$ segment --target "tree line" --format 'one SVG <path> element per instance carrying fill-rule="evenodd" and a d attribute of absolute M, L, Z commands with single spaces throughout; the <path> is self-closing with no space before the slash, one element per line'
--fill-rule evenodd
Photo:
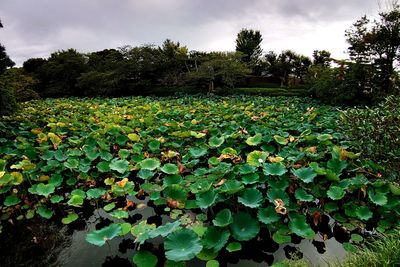
<path fill-rule="evenodd" d="M 145 45 L 136 47 L 128 46 L 88 53 L 80 53 L 74 49 L 53 52 L 49 58 L 32 58 L 25 61 L 22 68 L 11 68 L 15 65 L 6 54 L 4 46 L 0 45 L 0 84 L 2 94 L 6 91 L 13 93 L 20 100 L 42 97 L 65 97 L 74 96 L 85 97 L 141 95 L 156 93 L 180 91 L 184 89 L 207 92 L 212 92 L 221 88 L 227 90 L 236 86 L 244 87 L 253 86 L 249 77 L 256 77 L 261 82 L 256 86 L 299 87 L 309 88 L 309 94 L 329 102 L 339 104 L 348 104 L 372 102 L 389 94 L 399 93 L 399 77 L 396 65 L 399 59 L 400 37 L 400 7 L 395 3 L 391 9 L 379 14 L 379 19 L 371 20 L 365 16 L 356 21 L 345 33 L 350 60 L 336 60 L 332 58 L 330 52 L 325 50 L 315 50 L 311 58 L 290 50 L 282 51 L 279 55 L 272 51 L 263 54 L 261 47 L 263 39 L 259 30 L 243 29 L 237 34 L 235 52 L 212 52 L 192 51 L 178 42 L 166 39 L 161 46 Z"/>

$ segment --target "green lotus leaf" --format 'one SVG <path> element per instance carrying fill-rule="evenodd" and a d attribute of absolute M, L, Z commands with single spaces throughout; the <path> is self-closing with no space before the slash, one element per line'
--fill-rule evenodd
<path fill-rule="evenodd" d="M 221 154 L 226 155 L 228 154 L 233 155 L 238 155 L 238 152 L 234 149 L 230 147 L 226 147 L 228 148 L 224 148 L 221 153 Z"/>
<path fill-rule="evenodd" d="M 163 267 L 186 267 L 186 263 L 184 262 L 179 262 L 168 260 L 165 261 L 165 266 Z"/>
<path fill-rule="evenodd" d="M 66 216 L 68 217 L 63 218 L 62 221 L 63 224 L 69 224 L 73 222 L 79 218 L 79 216 L 75 213 L 71 213 Z"/>
<path fill-rule="evenodd" d="M 21 201 L 18 197 L 17 195 L 8 195 L 5 199 L 3 205 L 4 203 L 4 206 L 8 207 L 13 206 L 21 202 Z"/>
<path fill-rule="evenodd" d="M 244 205 L 245 206 L 252 208 L 256 208 L 260 206 L 260 205 L 263 200 L 262 194 L 259 190 L 250 188 L 243 190 L 238 197 L 238 202 Z"/>
<path fill-rule="evenodd" d="M 360 243 L 364 241 L 364 239 L 361 235 L 357 234 L 351 234 L 351 240 L 355 243 Z"/>
<path fill-rule="evenodd" d="M 290 220 L 288 225 L 290 230 L 297 235 L 304 238 L 309 239 L 313 239 L 315 235 L 315 233 L 308 224 L 304 215 L 294 214 L 290 214 L 289 216 Z"/>
<path fill-rule="evenodd" d="M 228 244 L 226 248 L 228 252 L 231 252 L 240 251 L 242 248 L 241 244 L 238 242 L 232 242 Z"/>
<path fill-rule="evenodd" d="M 64 161 L 64 165 L 66 168 L 73 169 L 77 169 L 79 166 L 79 161 L 77 159 L 73 158 L 69 158 L 65 163 Z"/>
<path fill-rule="evenodd" d="M 368 220 L 371 218 L 372 218 L 373 214 L 367 206 L 358 206 L 356 210 L 356 214 L 359 219 L 367 221 Z"/>
<path fill-rule="evenodd" d="M 339 177 L 342 172 L 348 165 L 348 163 L 344 160 L 334 159 L 330 159 L 327 163 L 327 167 L 331 170 L 336 174 L 337 174 Z"/>
<path fill-rule="evenodd" d="M 138 251 L 134 254 L 133 259 L 133 263 L 134 263 L 139 267 L 154 267 L 157 265 L 158 259 L 155 255 L 148 251 Z"/>
<path fill-rule="evenodd" d="M 228 241 L 230 234 L 229 230 L 225 229 L 223 229 L 213 226 L 208 226 L 207 230 L 202 238 L 204 248 L 209 249 L 213 249 L 216 251 L 218 251 L 222 249 Z"/>
<path fill-rule="evenodd" d="M 343 188 L 336 186 L 330 186 L 329 190 L 327 191 L 327 195 L 330 199 L 334 200 L 338 200 L 343 198 L 344 197 L 346 192 L 345 191 Z"/>
<path fill-rule="evenodd" d="M 105 161 L 100 161 L 102 162 L 99 162 L 96 166 L 99 172 L 103 173 L 108 172 L 111 170 L 109 165 L 110 165 L 109 163 Z"/>
<path fill-rule="evenodd" d="M 50 219 L 53 216 L 54 212 L 46 207 L 44 206 L 39 206 L 37 209 L 37 213 L 42 217 L 46 219 Z"/>
<path fill-rule="evenodd" d="M 154 141 L 149 142 L 148 146 L 150 150 L 150 151 L 154 152 L 159 150 L 160 148 L 161 143 L 157 140 L 152 140 Z"/>
<path fill-rule="evenodd" d="M 152 171 L 160 167 L 160 161 L 156 158 L 148 158 L 140 162 L 140 165 L 141 169 L 144 169 Z"/>
<path fill-rule="evenodd" d="M 106 192 L 107 191 L 103 188 L 93 188 L 89 189 L 86 193 L 86 194 L 89 200 L 90 199 L 97 199 L 104 195 Z"/>
<path fill-rule="evenodd" d="M 286 173 L 287 171 L 287 170 L 284 164 L 280 163 L 268 163 L 264 165 L 263 171 L 265 175 L 271 175 L 280 176 Z"/>
<path fill-rule="evenodd" d="M 295 195 L 296 199 L 300 200 L 301 201 L 310 202 L 314 200 L 314 196 L 310 194 L 308 194 L 303 188 L 299 188 L 295 191 Z"/>
<path fill-rule="evenodd" d="M 131 153 L 130 152 L 129 150 L 125 149 L 121 149 L 118 151 L 118 155 L 121 159 L 125 159 L 129 157 Z"/>
<path fill-rule="evenodd" d="M 255 172 L 256 172 L 257 168 L 254 166 L 252 166 L 248 164 L 244 164 L 239 167 L 239 173 L 243 175 L 252 174 Z"/>
<path fill-rule="evenodd" d="M 257 134 L 251 137 L 247 138 L 246 143 L 250 146 L 256 146 L 260 144 L 262 140 L 262 135 L 261 133 L 257 133 Z"/>
<path fill-rule="evenodd" d="M 203 261 L 208 261 L 214 259 L 218 256 L 218 251 L 216 251 L 213 249 L 207 249 L 203 247 L 203 248 L 200 253 L 196 255 L 197 258 Z"/>
<path fill-rule="evenodd" d="M 290 199 L 284 188 L 280 189 L 276 188 L 272 188 L 267 191 L 267 196 L 270 202 L 274 204 L 276 199 L 281 199 L 287 207 L 290 203 Z"/>
<path fill-rule="evenodd" d="M 131 141 L 135 142 L 139 142 L 140 140 L 140 136 L 134 133 L 130 133 L 132 134 L 128 134 L 128 139 Z"/>
<path fill-rule="evenodd" d="M 57 150 L 54 154 L 54 158 L 58 161 L 62 162 L 66 160 L 67 160 L 68 156 L 65 154 L 64 154 L 62 150 Z"/>
<path fill-rule="evenodd" d="M 179 169 L 178 169 L 177 165 L 169 163 L 166 164 L 161 167 L 161 171 L 167 174 L 177 174 L 179 173 Z"/>
<path fill-rule="evenodd" d="M 196 202 L 199 207 L 203 209 L 205 209 L 209 207 L 214 204 L 217 197 L 217 193 L 213 190 L 209 190 L 209 191 L 202 193 L 197 194 L 196 197 Z"/>
<path fill-rule="evenodd" d="M 100 154 L 96 149 L 91 147 L 85 146 L 84 149 L 86 157 L 91 161 L 94 161 L 98 156 L 99 158 Z"/>
<path fill-rule="evenodd" d="M 291 237 L 289 235 L 281 233 L 282 232 L 279 231 L 275 232 L 272 236 L 272 238 L 276 243 L 281 244 L 286 244 L 291 242 Z"/>
<path fill-rule="evenodd" d="M 121 232 L 118 234 L 121 236 L 123 236 L 127 234 L 131 231 L 132 225 L 130 223 L 126 223 L 127 222 L 119 224 L 121 225 Z"/>
<path fill-rule="evenodd" d="M 257 150 L 250 152 L 247 156 L 246 163 L 251 166 L 257 167 L 261 166 L 266 160 L 269 154 L 268 152 L 262 151 L 258 151 Z"/>
<path fill-rule="evenodd" d="M 193 131 L 190 132 L 191 136 L 192 136 L 198 139 L 206 136 L 206 134 L 204 133 L 200 133 Z"/>
<path fill-rule="evenodd" d="M 256 173 L 250 173 L 252 174 L 247 174 L 242 176 L 242 182 L 245 184 L 254 184 L 258 182 L 259 180 L 259 175 Z"/>
<path fill-rule="evenodd" d="M 107 205 L 103 207 L 104 210 L 108 212 L 109 211 L 115 208 L 116 206 L 116 204 L 114 203 L 109 203 L 111 204 L 107 204 Z"/>
<path fill-rule="evenodd" d="M 86 241 L 94 245 L 99 246 L 103 246 L 106 242 L 107 241 L 112 239 L 117 236 L 118 236 L 121 231 L 122 230 L 121 225 L 114 223 L 110 225 L 99 230 L 93 231 L 87 234 L 86 237 Z"/>
<path fill-rule="evenodd" d="M 128 171 L 129 169 L 129 162 L 127 160 L 121 159 L 123 160 L 113 160 L 109 165 L 110 169 L 118 172 L 122 174 Z"/>
<path fill-rule="evenodd" d="M 206 267 L 219 267 L 220 265 L 218 261 L 216 260 L 209 260 L 208 262 L 207 260 Z"/>
<path fill-rule="evenodd" d="M 208 164 L 211 165 L 216 166 L 220 164 L 220 160 L 216 157 L 212 157 L 208 159 Z"/>
<path fill-rule="evenodd" d="M 179 220 L 178 220 L 171 223 L 167 223 L 161 226 L 160 226 L 153 230 L 149 233 L 150 237 L 150 238 L 154 238 L 158 236 L 166 237 L 168 235 L 174 231 L 178 229 L 181 223 Z"/>
<path fill-rule="evenodd" d="M 274 135 L 273 137 L 276 142 L 281 145 L 286 145 L 288 144 L 288 140 L 285 138 L 278 135 Z"/>
<path fill-rule="evenodd" d="M 70 199 L 67 203 L 69 204 L 67 205 L 78 207 L 82 206 L 84 199 L 82 196 L 78 195 L 72 195 Z"/>
<path fill-rule="evenodd" d="M 207 148 L 201 147 L 193 147 L 189 149 L 189 153 L 192 158 L 199 158 L 207 154 Z"/>
<path fill-rule="evenodd" d="M 138 173 L 137 174 L 138 177 L 142 179 L 147 180 L 153 177 L 154 176 L 154 172 L 151 171 L 146 169 L 140 169 Z"/>
<path fill-rule="evenodd" d="M 212 221 L 214 225 L 220 227 L 224 227 L 230 225 L 233 221 L 232 215 L 230 210 L 228 209 L 224 209 L 222 210 L 216 214 L 215 219 Z"/>
<path fill-rule="evenodd" d="M 235 180 L 230 180 L 226 182 L 220 187 L 220 192 L 229 194 L 233 194 L 238 192 L 244 189 L 244 185 L 239 181 Z"/>
<path fill-rule="evenodd" d="M 127 219 L 129 216 L 128 212 L 127 212 L 123 210 L 116 210 L 109 214 L 114 218 L 119 219 Z"/>
<path fill-rule="evenodd" d="M 274 207 L 270 206 L 266 207 L 268 208 L 262 208 L 258 210 L 258 214 L 257 214 L 259 221 L 267 225 L 278 221 L 281 219 L 280 215 L 276 212 Z"/>
<path fill-rule="evenodd" d="M 152 238 L 151 235 L 150 235 L 153 230 L 156 229 L 156 225 L 154 224 L 147 224 L 147 222 L 146 220 L 142 220 L 137 224 L 131 227 L 131 234 L 136 238 L 135 241 L 136 242 L 140 243 L 138 244 L 143 244 L 146 240 Z"/>
<path fill-rule="evenodd" d="M 51 194 L 54 193 L 55 189 L 55 188 L 53 184 L 48 184 L 38 183 L 36 189 L 36 193 L 39 195 L 43 195 L 41 196 L 47 197 Z"/>
<path fill-rule="evenodd" d="M 233 222 L 230 226 L 231 231 L 234 238 L 239 241 L 246 241 L 251 239 L 255 237 L 258 233 L 260 229 L 260 226 L 257 220 L 254 219 L 250 214 L 243 212 L 239 212 L 233 216 Z"/>
<path fill-rule="evenodd" d="M 386 196 L 386 194 L 378 192 L 375 193 L 373 189 L 372 189 L 368 191 L 368 197 L 370 201 L 379 206 L 383 206 L 387 204 L 388 200 Z"/>
<path fill-rule="evenodd" d="M 210 181 L 204 180 L 200 180 L 190 185 L 190 189 L 193 194 L 202 193 L 209 191 L 212 186 L 212 183 Z"/>
<path fill-rule="evenodd" d="M 163 186 L 165 187 L 175 184 L 181 184 L 183 180 L 181 176 L 179 175 L 171 175 L 164 177 L 163 182 Z"/>
<path fill-rule="evenodd" d="M 165 254 L 166 258 L 173 261 L 187 261 L 193 259 L 201 251 L 203 247 L 200 242 L 200 240 L 194 231 L 187 229 L 182 229 L 176 231 L 172 233 L 166 238 L 164 242 Z"/>
<path fill-rule="evenodd" d="M 173 199 L 181 201 L 186 201 L 187 197 L 187 191 L 181 185 L 173 184 L 174 185 L 167 186 L 164 190 L 164 196 Z"/>
<path fill-rule="evenodd" d="M 54 195 L 50 198 L 50 202 L 54 204 L 57 203 L 62 202 L 60 201 L 64 200 L 64 197 L 59 195 Z"/>
<path fill-rule="evenodd" d="M 392 194 L 396 196 L 400 196 L 400 186 L 397 184 L 393 182 L 390 182 L 389 184 L 389 188 Z"/>
<path fill-rule="evenodd" d="M 87 197 L 86 196 L 86 193 L 81 189 L 75 189 L 71 191 L 71 195 L 77 195 L 82 197 L 83 198 Z"/>
<path fill-rule="evenodd" d="M 292 173 L 300 179 L 305 183 L 311 183 L 317 175 L 317 173 L 311 168 L 310 167 L 306 168 L 302 167 L 303 168 L 296 169 L 292 169 Z"/>
<path fill-rule="evenodd" d="M 218 137 L 214 136 L 210 138 L 208 142 L 209 146 L 214 148 L 219 147 L 224 143 L 225 139 L 224 137 Z"/>
<path fill-rule="evenodd" d="M 328 134 L 320 134 L 317 138 L 318 140 L 322 142 L 326 141 L 331 140 L 333 139 L 332 135 Z"/>

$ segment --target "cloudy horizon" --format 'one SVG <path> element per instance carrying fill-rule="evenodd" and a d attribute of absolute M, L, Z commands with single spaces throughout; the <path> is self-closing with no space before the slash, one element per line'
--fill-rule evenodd
<path fill-rule="evenodd" d="M 62 1 L 44 0 L 2 0 L 0 4 L 0 19 L 5 27 L 0 30 L 0 42 L 5 46 L 10 57 L 19 67 L 27 58 L 38 57 L 48 58 L 53 51 L 74 48 L 83 53 L 97 51 L 108 48 L 115 48 L 127 45 L 137 46 L 145 44 L 161 45 L 166 38 L 179 42 L 190 50 L 209 51 L 235 51 L 236 34 L 243 28 L 259 30 L 263 37 L 262 48 L 264 52 L 273 51 L 278 52 L 289 49 L 311 57 L 313 50 L 329 50 L 334 58 L 346 58 L 345 30 L 350 28 L 353 23 L 363 15 L 377 17 L 379 9 L 378 0 L 354 0 L 350 1 L 338 0 L 327 1 L 305 0 L 272 0 L 268 1 L 256 0 L 241 1 L 237 0 L 226 1 L 220 0 L 209 1 L 195 0 L 172 0 L 168 1 L 156 0 L 141 1 L 137 0 L 122 0 L 118 2 L 109 0 L 98 1 L 94 0 L 81 1 L 77 0 Z"/>

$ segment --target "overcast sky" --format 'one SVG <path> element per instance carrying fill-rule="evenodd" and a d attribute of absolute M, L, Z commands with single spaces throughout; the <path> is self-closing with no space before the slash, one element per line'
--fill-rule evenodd
<path fill-rule="evenodd" d="M 259 29 L 263 37 L 262 47 L 265 52 L 272 50 L 278 53 L 282 50 L 291 49 L 311 57 L 313 50 L 330 50 L 335 58 L 345 58 L 346 43 L 343 32 L 364 14 L 377 17 L 379 8 L 376 0 L 0 0 L 0 18 L 4 26 L 0 31 L 0 42 L 5 46 L 10 57 L 19 65 L 30 57 L 47 57 L 56 50 L 74 48 L 81 52 L 87 52 L 119 47 L 124 45 L 161 44 L 167 38 L 180 42 L 191 50 L 212 51 L 234 51 L 236 34 L 243 28 Z"/>

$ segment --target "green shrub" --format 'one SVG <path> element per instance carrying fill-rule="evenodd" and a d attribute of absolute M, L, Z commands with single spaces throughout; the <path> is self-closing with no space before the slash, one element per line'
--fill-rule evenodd
<path fill-rule="evenodd" d="M 388 178 L 397 176 L 400 169 L 400 99 L 395 96 L 390 96 L 374 108 L 354 108 L 344 111 L 341 116 L 341 121 L 339 124 L 347 134 L 349 139 L 357 146 L 359 150 L 363 152 L 363 157 L 380 163 L 385 167 L 385 174 Z"/>
<path fill-rule="evenodd" d="M 0 115 L 9 115 L 13 113 L 17 108 L 17 102 L 15 98 L 14 92 L 13 90 L 8 88 L 5 84 L 0 83 Z"/>

